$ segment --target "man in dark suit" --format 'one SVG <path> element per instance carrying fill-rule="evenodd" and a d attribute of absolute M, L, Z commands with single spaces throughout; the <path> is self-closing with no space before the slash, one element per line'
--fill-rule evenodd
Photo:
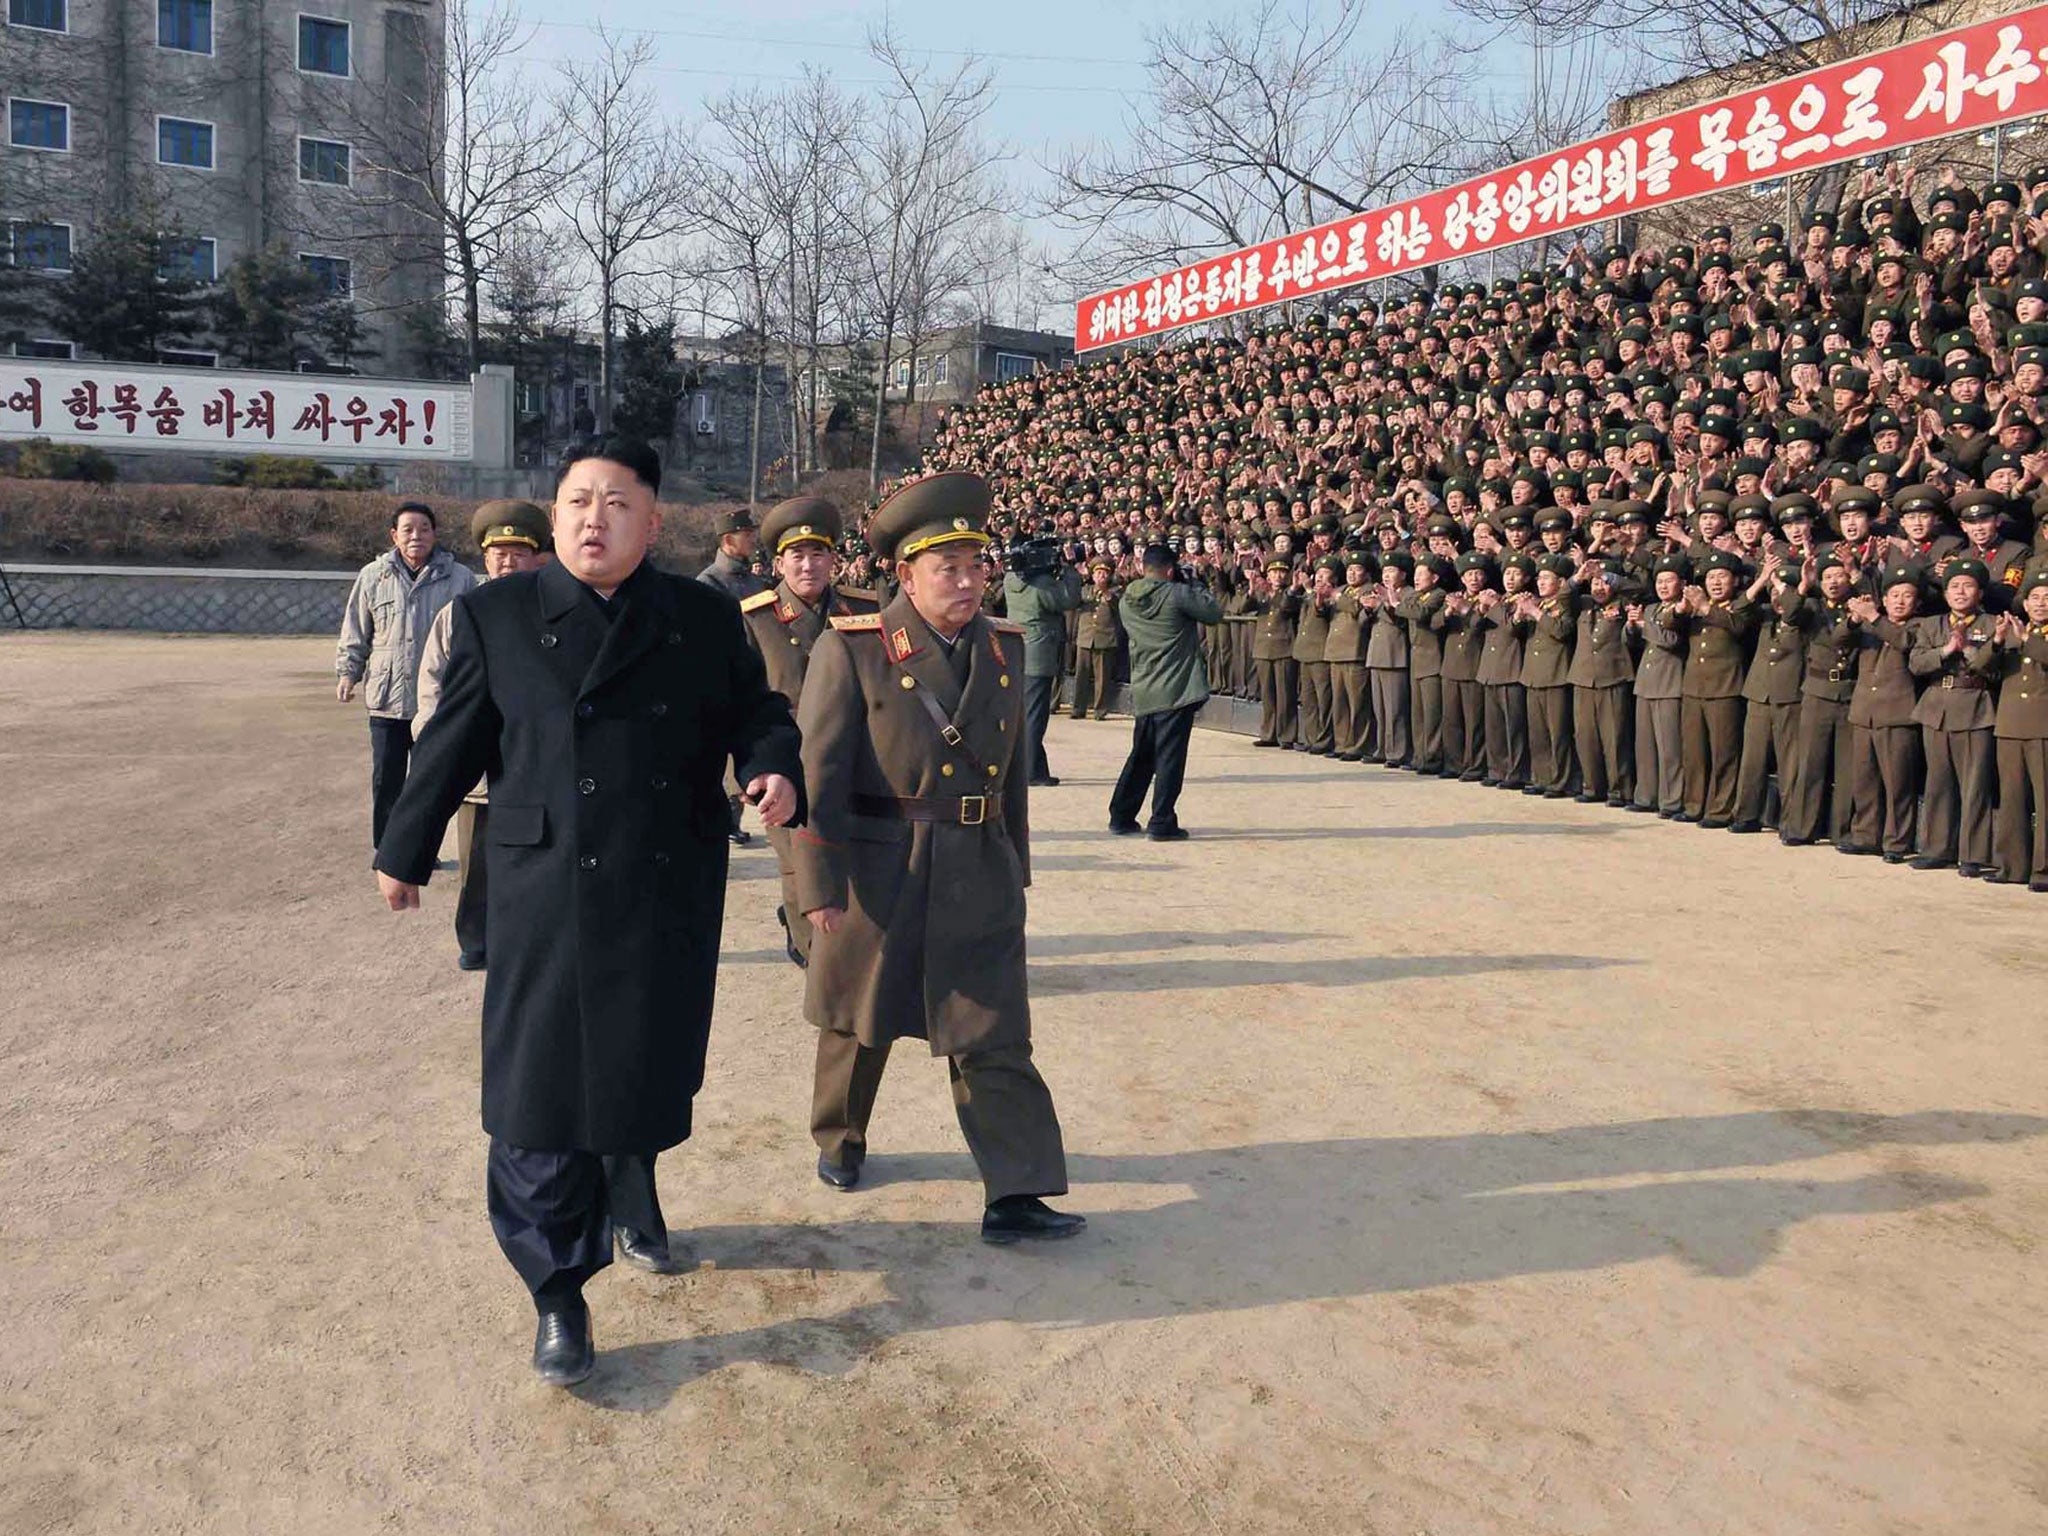
<path fill-rule="evenodd" d="M 439 701 L 375 860 L 381 892 L 393 911 L 417 907 L 448 820 L 478 777 L 488 775 L 491 954 L 483 1007 L 483 1125 L 491 1137 L 487 1203 L 501 1248 L 531 1290 L 540 1316 L 533 1365 L 545 1381 L 566 1385 L 588 1376 L 594 1356 L 583 1284 L 611 1261 L 615 1236 L 629 1260 L 663 1273 L 674 1267 L 654 1185 L 655 1155 L 687 1138 L 705 1059 L 726 880 L 724 777 L 728 763 L 770 827 L 802 819 L 798 738 L 785 700 L 770 690 L 732 599 L 711 586 L 661 574 L 644 559 L 658 528 L 659 459 L 644 442 L 609 436 L 571 449 L 561 464 L 552 519 L 557 562 L 485 585 L 455 615 Z"/>

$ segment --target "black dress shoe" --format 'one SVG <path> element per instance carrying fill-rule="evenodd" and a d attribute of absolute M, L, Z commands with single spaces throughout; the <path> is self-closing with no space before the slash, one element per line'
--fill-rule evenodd
<path fill-rule="evenodd" d="M 1479 779 L 1482 787 L 1501 787 L 1501 782 L 1498 778 L 1487 777 L 1482 775 Z"/>
<path fill-rule="evenodd" d="M 1256 738 L 1250 743 L 1255 748 L 1277 748 L 1280 744 L 1276 739 Z"/>
<path fill-rule="evenodd" d="M 614 1229 L 619 1257 L 644 1271 L 660 1275 L 672 1275 L 680 1272 L 682 1267 L 674 1257 L 665 1234 L 656 1240 L 622 1225 L 615 1224 Z"/>
<path fill-rule="evenodd" d="M 1122 836 L 1137 834 L 1143 830 L 1142 824 L 1136 820 L 1124 821 L 1112 819 L 1108 824 L 1108 829 L 1112 834 Z"/>
<path fill-rule="evenodd" d="M 481 950 L 465 950 L 460 953 L 458 960 L 459 969 L 466 972 L 480 972 L 486 970 L 487 966 L 486 952 Z"/>
<path fill-rule="evenodd" d="M 1587 793 L 1580 793 L 1572 797 L 1576 803 L 1585 804 L 1594 804 L 1601 803 L 1604 797 Z"/>
<path fill-rule="evenodd" d="M 1752 821 L 1736 821 L 1729 824 L 1728 829 L 1731 833 L 1742 834 L 1752 834 L 1759 833 L 1762 829 L 1761 823 Z"/>
<path fill-rule="evenodd" d="M 1548 800 L 1561 800 L 1570 798 L 1570 792 L 1560 789 L 1542 791 L 1542 797 Z"/>
<path fill-rule="evenodd" d="M 1715 819 L 1702 819 L 1697 824 L 1704 830 L 1728 830 L 1731 824 L 1727 821 Z"/>
<path fill-rule="evenodd" d="M 735 828 L 729 832 L 729 839 L 734 846 L 741 847 L 751 846 L 752 834 L 743 829 Z"/>
<path fill-rule="evenodd" d="M 1788 847 L 1800 847 L 1812 845 L 1814 839 L 1810 837 L 1792 835 L 1781 833 L 1780 838 L 1781 844 Z"/>
<path fill-rule="evenodd" d="M 1910 867 L 1920 871 L 1938 870 L 1952 867 L 1954 861 L 1937 855 L 1925 854 L 1913 858 L 1910 862 Z"/>
<path fill-rule="evenodd" d="M 562 1387 L 572 1386 L 586 1379 L 594 1369 L 594 1347 L 588 1307 L 579 1307 L 573 1310 L 544 1313 L 539 1317 L 531 1365 L 541 1380 L 550 1385 Z"/>
<path fill-rule="evenodd" d="M 1991 867 L 1982 864 L 1965 862 L 1959 865 L 1959 873 L 1964 878 L 1972 878 L 1981 879 L 1990 877 L 1993 873 Z"/>
<path fill-rule="evenodd" d="M 1610 808 L 1617 809 L 1630 809 L 1630 803 L 1624 796 L 1613 796 L 1607 798 L 1604 803 Z"/>
<path fill-rule="evenodd" d="M 1841 854 L 1853 856 L 1876 856 L 1880 850 L 1874 847 L 1858 845 L 1851 843 L 1836 844 L 1836 851 Z"/>
<path fill-rule="evenodd" d="M 994 1244 L 1009 1244 L 1026 1239 L 1053 1239 L 1073 1236 L 1085 1227 L 1085 1218 L 1078 1215 L 1056 1211 L 1036 1197 L 1008 1197 L 985 1208 L 981 1231 L 983 1241 Z"/>
<path fill-rule="evenodd" d="M 1148 840 L 1166 842 L 1189 840 L 1190 833 L 1183 827 L 1176 825 L 1167 827 L 1157 827 L 1148 829 L 1147 834 Z"/>
<path fill-rule="evenodd" d="M 2048 879 L 2035 879 L 2028 882 L 2028 889 L 2031 893 L 2042 894 L 2048 894 Z"/>
<path fill-rule="evenodd" d="M 1028 779 L 1029 787 L 1056 787 L 1062 782 L 1057 776 L 1047 775 Z"/>
<path fill-rule="evenodd" d="M 1893 852 L 1887 851 L 1882 854 L 1883 861 L 1889 865 L 1898 865 L 1906 863 L 1908 856 L 1901 852 Z"/>
<path fill-rule="evenodd" d="M 1689 824 L 1695 824 L 1701 822 L 1701 816 L 1681 810 L 1672 813 L 1670 819 L 1676 823 Z"/>
<path fill-rule="evenodd" d="M 853 1189 L 859 1183 L 860 1171 L 858 1166 L 847 1166 L 834 1163 L 821 1153 L 816 1164 L 817 1177 L 824 1183 L 842 1192 Z"/>
<path fill-rule="evenodd" d="M 807 960 L 796 944 L 786 910 L 783 906 L 778 905 L 776 912 L 777 921 L 782 928 L 785 936 L 785 953 L 788 959 L 800 969 L 807 969 Z"/>
<path fill-rule="evenodd" d="M 1346 752 L 1334 754 L 1335 760 L 1348 763 L 1356 763 L 1361 761 L 1360 754 Z"/>
<path fill-rule="evenodd" d="M 1483 785 L 1489 785 L 1498 781 L 1488 779 L 1482 770 L 1468 770 L 1459 775 L 1460 782 L 1477 782 Z"/>

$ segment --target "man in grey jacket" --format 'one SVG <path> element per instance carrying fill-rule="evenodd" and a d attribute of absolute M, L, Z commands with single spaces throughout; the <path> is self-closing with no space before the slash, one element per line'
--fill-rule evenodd
<path fill-rule="evenodd" d="M 1221 622 L 1221 606 L 1206 589 L 1178 578 L 1174 554 L 1165 545 L 1148 545 L 1142 557 L 1143 575 L 1124 592 L 1118 610 L 1129 642 L 1131 706 L 1135 717 L 1132 749 L 1111 798 L 1109 829 L 1122 836 L 1140 831 L 1138 813 L 1149 787 L 1153 809 L 1146 830 L 1153 841 L 1178 841 L 1189 836 L 1175 815 L 1195 716 L 1210 693 L 1200 627 Z"/>
<path fill-rule="evenodd" d="M 348 703 L 361 685 L 369 715 L 372 751 L 371 773 L 373 844 L 382 837 L 388 815 L 404 783 L 413 738 L 411 724 L 417 708 L 417 682 L 421 649 L 441 609 L 477 584 L 475 575 L 437 545 L 433 510 L 419 502 L 405 502 L 394 511 L 390 525 L 391 549 L 359 571 L 346 605 L 337 654 L 337 700 Z"/>
<path fill-rule="evenodd" d="M 1062 565 L 1056 569 L 1008 570 L 1004 581 L 1005 617 L 1023 627 L 1025 689 L 1024 748 L 1031 786 L 1054 786 L 1060 781 L 1051 773 L 1043 744 L 1057 690 L 1066 638 L 1065 614 L 1079 608 L 1083 589 L 1077 572 Z"/>

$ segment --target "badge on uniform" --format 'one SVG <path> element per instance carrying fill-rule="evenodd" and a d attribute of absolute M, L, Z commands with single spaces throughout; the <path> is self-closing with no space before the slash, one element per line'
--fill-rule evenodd
<path fill-rule="evenodd" d="M 899 628 L 891 634 L 890 641 L 894 660 L 900 663 L 914 653 L 908 634 L 907 628 Z"/>

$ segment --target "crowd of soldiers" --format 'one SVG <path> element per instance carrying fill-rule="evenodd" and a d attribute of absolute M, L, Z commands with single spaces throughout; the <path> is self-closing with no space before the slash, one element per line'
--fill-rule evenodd
<path fill-rule="evenodd" d="M 2048 891 L 2048 564 L 2033 558 L 2048 496 L 2048 168 L 1976 191 L 1947 171 L 1924 195 L 1897 166 L 1864 179 L 1805 229 L 1709 227 L 1694 244 L 1573 251 L 1556 267 L 1283 321 L 1240 337 L 1208 336 L 987 387 L 943 424 L 920 472 L 971 468 L 992 483 L 1000 532 L 1057 536 L 1088 580 L 1072 653 L 1076 709 L 1100 709 L 1115 668 L 1114 597 L 1148 540 L 1166 540 L 1225 610 L 1207 641 L 1217 691 L 1264 701 L 1258 743 L 1753 833 Z"/>

